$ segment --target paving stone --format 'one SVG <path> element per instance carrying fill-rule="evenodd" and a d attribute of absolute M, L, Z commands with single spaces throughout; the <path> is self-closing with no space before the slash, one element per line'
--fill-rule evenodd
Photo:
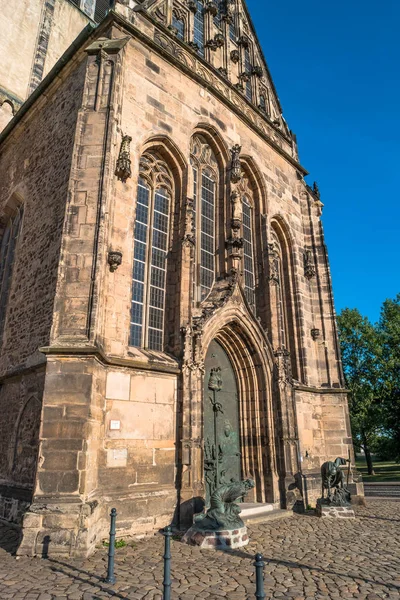
<path fill-rule="evenodd" d="M 356 507 L 357 518 L 350 522 L 334 524 L 306 515 L 253 526 L 250 530 L 250 544 L 246 548 L 227 553 L 204 551 L 186 546 L 176 539 L 172 543 L 172 597 L 177 600 L 222 600 L 247 600 L 255 595 L 254 556 L 257 552 L 263 553 L 265 565 L 265 586 L 267 598 L 298 600 L 334 600 L 355 598 L 359 600 L 400 600 L 400 502 L 370 499 L 365 507 Z M 163 541 L 160 536 L 135 541 L 135 547 L 128 546 L 116 551 L 116 584 L 112 586 L 102 582 L 106 571 L 107 549 L 101 547 L 89 558 L 81 561 L 64 558 L 47 560 L 12 556 L 3 546 L 9 547 L 6 528 L 0 524 L 0 600 L 162 600 Z"/>

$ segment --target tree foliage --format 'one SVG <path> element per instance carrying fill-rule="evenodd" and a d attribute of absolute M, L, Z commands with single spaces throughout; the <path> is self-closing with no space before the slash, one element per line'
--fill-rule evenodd
<path fill-rule="evenodd" d="M 395 456 L 393 457 L 400 461 L 400 293 L 396 298 L 386 300 L 382 306 L 380 318 L 377 327 L 380 340 L 382 357 L 381 355 L 382 386 L 381 395 L 383 402 L 384 421 L 386 430 L 392 440 Z"/>
<path fill-rule="evenodd" d="M 382 428 L 382 412 L 379 394 L 381 389 L 380 379 L 381 373 L 381 346 L 377 329 L 367 318 L 362 316 L 357 309 L 344 309 L 338 319 L 339 336 L 346 384 L 350 392 L 349 403 L 351 423 L 354 443 L 356 448 L 363 449 L 366 456 L 369 473 L 373 473 L 372 460 L 371 456 Z"/>
<path fill-rule="evenodd" d="M 379 323 L 373 324 L 356 309 L 344 309 L 338 318 L 338 329 L 346 384 L 350 392 L 349 405 L 354 444 L 365 451 L 369 473 L 373 472 L 371 453 L 392 454 L 390 458 L 400 460 L 400 293 L 396 298 L 386 300 L 382 305 Z"/>

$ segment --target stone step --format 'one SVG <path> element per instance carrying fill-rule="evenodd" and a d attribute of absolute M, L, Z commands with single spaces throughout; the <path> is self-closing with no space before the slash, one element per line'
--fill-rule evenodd
<path fill-rule="evenodd" d="M 294 512 L 280 509 L 277 504 L 264 504 L 260 503 L 256 504 L 244 503 L 240 505 L 242 510 L 240 516 L 245 524 L 255 524 L 277 519 L 291 517 Z"/>
<path fill-rule="evenodd" d="M 383 483 L 379 482 L 379 483 L 372 482 L 370 483 L 365 483 L 364 485 L 365 497 L 381 497 L 396 498 L 400 498 L 400 483 L 394 482 Z"/>

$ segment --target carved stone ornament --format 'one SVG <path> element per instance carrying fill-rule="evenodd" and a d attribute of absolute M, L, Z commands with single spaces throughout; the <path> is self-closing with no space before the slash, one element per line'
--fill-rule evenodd
<path fill-rule="evenodd" d="M 249 47 L 249 41 L 247 37 L 245 36 L 240 36 L 237 41 L 238 46 L 240 46 L 246 49 L 247 48 Z"/>
<path fill-rule="evenodd" d="M 231 168 L 231 173 L 230 178 L 233 183 L 238 183 L 242 177 L 242 173 L 240 159 L 241 146 L 237 143 L 231 150 L 232 159 Z"/>
<path fill-rule="evenodd" d="M 205 3 L 204 10 L 209 13 L 213 16 L 216 16 L 218 13 L 218 7 L 214 1 L 215 0 L 207 0 Z"/>
<path fill-rule="evenodd" d="M 197 52 L 198 52 L 200 48 L 198 44 L 196 42 L 190 41 L 188 42 L 188 46 Z"/>
<path fill-rule="evenodd" d="M 188 6 L 189 10 L 195 14 L 197 11 L 197 5 L 195 1 L 196 0 L 189 0 L 188 2 Z"/>
<path fill-rule="evenodd" d="M 243 211 L 243 205 L 240 193 L 236 190 L 234 190 L 231 195 L 231 211 L 232 229 L 240 229 L 242 223 Z"/>
<path fill-rule="evenodd" d="M 238 236 L 237 237 L 233 235 L 228 239 L 226 243 L 227 247 L 232 249 L 233 250 L 239 250 L 243 249 L 244 245 L 244 240 L 242 237 Z"/>
<path fill-rule="evenodd" d="M 194 246 L 195 244 L 195 237 L 194 214 L 194 203 L 192 199 L 188 198 L 187 197 L 185 205 L 186 210 L 185 217 L 185 232 L 183 240 L 183 245 Z"/>
<path fill-rule="evenodd" d="M 250 74 L 246 72 L 242 72 L 239 77 L 242 82 L 246 82 L 250 80 Z"/>
<path fill-rule="evenodd" d="M 263 76 L 263 70 L 261 66 L 257 65 L 256 65 L 252 67 L 252 74 L 256 75 L 259 79 L 260 78 Z"/>
<path fill-rule="evenodd" d="M 307 279 L 312 279 L 316 274 L 315 266 L 314 265 L 312 252 L 310 249 L 306 249 L 303 256 L 304 262 L 304 274 Z"/>
<path fill-rule="evenodd" d="M 229 24 L 233 23 L 234 19 L 235 11 L 236 9 L 234 0 L 227 0 L 226 5 L 225 14 L 223 15 L 223 19 Z"/>
<path fill-rule="evenodd" d="M 118 251 L 109 251 L 108 254 L 108 263 L 110 268 L 110 272 L 115 272 L 117 269 L 122 263 L 122 253 Z"/>
<path fill-rule="evenodd" d="M 319 201 L 320 197 L 320 191 L 317 182 L 314 182 L 313 187 L 313 191 L 314 195 L 318 198 Z"/>
<path fill-rule="evenodd" d="M 225 77 L 228 77 L 228 72 L 226 68 L 224 67 L 219 67 L 219 69 L 218 70 L 221 75 Z"/>
<path fill-rule="evenodd" d="M 311 335 L 313 340 L 315 341 L 319 338 L 321 334 L 320 329 L 316 328 L 313 328 L 311 331 Z"/>
<path fill-rule="evenodd" d="M 217 34 L 214 38 L 215 39 L 208 40 L 206 43 L 206 47 L 210 48 L 212 51 L 216 51 L 216 50 L 224 45 L 224 38 L 221 34 Z"/>
<path fill-rule="evenodd" d="M 281 385 L 292 384 L 292 374 L 290 356 L 290 352 L 283 346 L 278 348 L 275 352 L 276 361 L 277 367 L 278 381 Z"/>
<path fill-rule="evenodd" d="M 119 155 L 117 161 L 115 175 L 121 180 L 124 184 L 130 176 L 131 178 L 131 170 L 130 147 L 131 137 L 127 135 L 123 135 Z"/>
<path fill-rule="evenodd" d="M 269 269 L 269 278 L 270 282 L 274 285 L 279 285 L 280 283 L 279 260 L 279 256 L 278 251 L 276 246 L 273 242 L 272 244 L 268 244 Z"/>
<path fill-rule="evenodd" d="M 231 51 L 230 57 L 233 63 L 237 64 L 238 63 L 240 59 L 240 55 L 238 49 L 237 51 L 236 49 Z"/>
<path fill-rule="evenodd" d="M 244 87 L 242 82 L 240 80 L 238 83 L 234 84 L 235 90 L 236 88 L 239 92 L 244 93 Z"/>

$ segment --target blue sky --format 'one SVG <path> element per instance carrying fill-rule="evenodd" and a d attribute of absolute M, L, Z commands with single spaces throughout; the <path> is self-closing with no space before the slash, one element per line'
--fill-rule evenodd
<path fill-rule="evenodd" d="M 400 116 L 400 83 L 399 79 L 400 51 L 400 2 L 393 0 L 337 0 L 333 3 L 310 0 L 283 0 L 279 3 L 268 0 L 246 0 L 279 95 L 285 117 L 291 129 L 297 134 L 301 163 L 310 173 L 307 180 L 310 185 L 315 179 L 319 185 L 324 206 L 323 221 L 331 266 L 336 307 L 338 312 L 345 307 L 356 307 L 373 321 L 378 320 L 381 303 L 388 297 L 394 297 L 400 290 L 400 188 L 396 176 L 399 172 Z"/>

